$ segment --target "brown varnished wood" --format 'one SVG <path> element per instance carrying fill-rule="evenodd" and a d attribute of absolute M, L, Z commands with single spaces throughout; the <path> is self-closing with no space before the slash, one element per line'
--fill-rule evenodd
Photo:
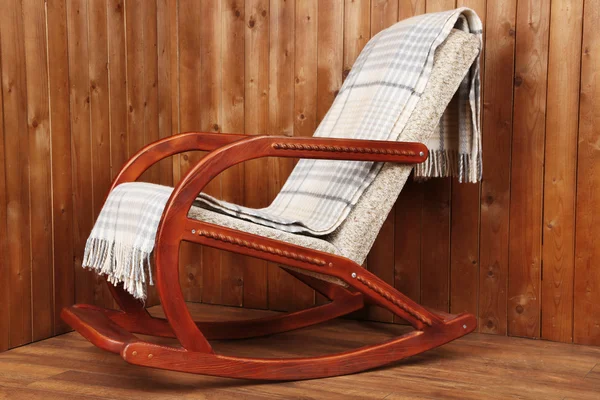
<path fill-rule="evenodd" d="M 165 207 L 158 231 L 155 248 L 156 278 L 158 291 L 166 319 L 152 318 L 139 301 L 135 300 L 119 286 L 108 285 L 122 311 L 108 310 L 80 304 L 63 310 L 63 318 L 95 345 L 113 352 L 120 351 L 123 358 L 130 363 L 180 371 L 230 377 L 279 380 L 306 379 L 352 373 L 386 364 L 446 343 L 475 329 L 476 318 L 468 314 L 453 316 L 430 311 L 406 297 L 392 286 L 352 261 L 343 257 L 191 219 L 186 216 L 195 198 L 214 178 L 227 169 L 248 160 L 266 157 L 327 159 L 414 163 L 424 161 L 429 153 L 421 143 L 410 143 L 333 139 L 230 135 L 192 132 L 163 139 L 142 149 L 129 161 L 115 180 L 113 186 L 138 179 L 151 165 L 169 156 L 190 150 L 207 150 L 211 152 L 192 167 L 175 188 Z M 254 257 L 297 269 L 286 271 L 333 301 L 327 304 L 289 314 L 247 321 L 219 322 L 194 321 L 186 305 L 179 280 L 179 247 L 183 241 Z M 328 356 L 293 359 L 265 359 L 232 357 L 215 354 L 207 339 L 244 338 L 282 332 L 314 324 L 352 312 L 364 306 L 362 299 L 384 308 L 412 324 L 417 330 L 384 343 Z M 130 332 L 177 338 L 184 349 L 152 344 L 137 339 Z M 300 273 L 298 269 L 331 276 L 345 282 L 352 290 Z"/>
<path fill-rule="evenodd" d="M 435 329 L 424 331 L 412 331 L 397 338 L 377 345 L 367 346 L 358 349 L 331 355 L 316 357 L 277 359 L 233 357 L 195 352 L 144 342 L 130 342 L 124 346 L 121 355 L 129 363 L 157 368 L 210 375 L 252 379 L 285 380 L 295 380 L 319 378 L 349 374 L 384 365 L 420 353 L 426 349 L 431 349 L 446 343 L 471 331 L 476 327 L 476 319 L 471 315 L 463 314 Z"/>

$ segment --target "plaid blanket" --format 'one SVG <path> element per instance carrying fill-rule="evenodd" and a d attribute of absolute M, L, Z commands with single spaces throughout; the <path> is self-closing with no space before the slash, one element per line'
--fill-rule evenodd
<path fill-rule="evenodd" d="M 471 9 L 461 8 L 456 10 L 421 15 L 400 22 L 374 36 L 363 49 L 330 109 L 315 132 L 314 137 L 327 137 L 378 140 L 397 140 L 427 84 L 432 69 L 435 50 L 446 38 L 452 29 L 459 29 L 481 36 L 482 30 L 481 21 Z M 364 191 L 375 178 L 382 167 L 381 163 L 317 160 L 300 160 L 274 201 L 264 209 L 253 209 L 222 201 L 201 193 L 198 200 L 213 210 L 289 232 L 325 235 L 334 231 L 345 219 Z M 479 123 L 479 60 L 477 59 L 458 90 L 458 108 L 448 108 L 431 138 L 426 144 L 430 150 L 430 158 L 415 169 L 415 177 L 420 178 L 455 176 L 462 182 L 478 182 L 481 178 L 481 147 Z"/>
<path fill-rule="evenodd" d="M 153 284 L 150 258 L 154 245 L 157 231 L 164 208 L 174 188 L 140 182 L 120 184 L 111 191 L 99 215 L 87 241 L 82 265 L 106 276 L 108 281 L 114 284 L 123 283 L 124 288 L 136 298 L 143 300 L 146 298 L 146 282 Z"/>
<path fill-rule="evenodd" d="M 378 140 L 397 140 L 426 86 L 432 69 L 435 50 L 446 38 L 452 29 L 460 29 L 480 35 L 482 27 L 478 16 L 471 9 L 462 8 L 452 11 L 422 15 L 401 22 L 381 32 L 371 39 L 360 54 L 331 108 L 317 129 L 314 136 Z M 285 231 L 323 235 L 334 231 L 344 220 L 365 190 L 375 178 L 382 167 L 382 163 L 318 160 L 301 160 L 271 205 L 262 209 L 251 209 L 222 201 L 201 193 L 196 201 L 214 210 Z M 152 283 L 150 260 L 161 215 L 173 188 L 145 183 L 128 183 L 117 186 L 110 194 L 87 241 L 83 265 L 107 276 L 113 284 L 122 282 L 125 289 L 138 299 L 146 299 L 146 282 Z M 427 144 L 430 149 L 431 158 L 414 172 L 418 177 L 457 176 L 462 181 L 474 182 L 481 179 L 481 148 L 479 124 L 479 64 L 477 59 L 458 91 L 458 108 L 447 110 L 431 140 Z M 458 140 L 449 133 L 451 125 L 458 126 Z"/>

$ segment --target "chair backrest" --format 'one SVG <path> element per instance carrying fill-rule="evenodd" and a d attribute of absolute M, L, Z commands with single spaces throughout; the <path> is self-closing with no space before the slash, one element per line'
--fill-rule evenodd
<path fill-rule="evenodd" d="M 445 110 L 480 50 L 480 41 L 475 35 L 454 29 L 446 40 L 436 51 L 432 73 L 425 90 L 412 114 L 399 137 L 398 141 L 426 142 L 433 132 Z M 379 231 L 397 199 L 399 194 L 410 174 L 412 166 L 392 164 L 385 164 L 375 179 L 361 197 L 343 223 L 332 233 L 324 238 L 340 250 L 342 255 L 360 264 L 363 263 L 375 240 Z M 406 234 L 411 234 L 410 229 Z"/>

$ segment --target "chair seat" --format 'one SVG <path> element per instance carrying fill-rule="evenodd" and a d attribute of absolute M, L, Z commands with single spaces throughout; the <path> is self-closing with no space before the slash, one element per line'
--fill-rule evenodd
<path fill-rule="evenodd" d="M 188 214 L 189 218 L 249 233 L 316 250 L 338 255 L 343 254 L 338 248 L 329 242 L 323 239 L 306 235 L 290 233 L 273 228 L 261 225 L 245 220 L 240 219 L 227 215 L 218 213 L 202 207 L 201 203 L 195 203 L 191 208 Z M 338 279 L 327 275 L 319 274 L 286 266 L 286 268 L 311 276 L 347 287 L 346 283 Z"/>

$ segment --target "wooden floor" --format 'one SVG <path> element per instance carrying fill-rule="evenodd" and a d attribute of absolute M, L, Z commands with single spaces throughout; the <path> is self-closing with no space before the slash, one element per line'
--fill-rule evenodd
<path fill-rule="evenodd" d="M 142 368 L 128 365 L 119 356 L 99 350 L 74 332 L 0 353 L 0 399 L 78 399 L 82 398 L 139 399 L 259 399 L 263 398 L 342 399 L 508 399 L 600 399 L 600 348 L 477 334 L 472 334 L 440 348 L 387 367 L 355 375 L 309 381 L 272 383 L 216 378 Z M 268 338 L 214 343 L 215 350 L 228 354 L 267 357 L 281 357 L 320 354 L 354 348 L 366 343 L 380 342 L 405 330 L 402 326 L 341 320 Z M 197 319 L 225 319 L 258 317 L 272 312 L 192 304 L 190 308 Z M 152 309 L 159 316 L 161 309 Z"/>

